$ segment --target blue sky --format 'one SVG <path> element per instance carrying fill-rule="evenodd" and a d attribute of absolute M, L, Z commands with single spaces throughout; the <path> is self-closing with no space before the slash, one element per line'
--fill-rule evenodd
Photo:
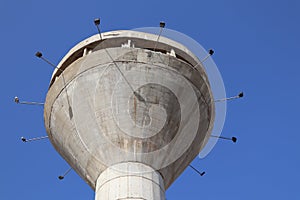
<path fill-rule="evenodd" d="M 20 136 L 33 137 L 46 135 L 43 120 L 43 107 L 16 105 L 13 101 L 14 96 L 19 96 L 23 100 L 44 102 L 53 69 L 33 56 L 39 50 L 54 63 L 58 63 L 68 50 L 74 45 L 85 38 L 97 33 L 92 20 L 97 17 L 102 18 L 102 31 L 155 26 L 162 20 L 166 22 L 166 27 L 182 32 L 196 40 L 206 49 L 213 48 L 215 52 L 213 58 L 222 74 L 228 96 L 236 95 L 239 91 L 245 91 L 245 98 L 228 103 L 228 112 L 222 135 L 239 137 L 236 145 L 226 141 L 219 141 L 211 153 L 203 159 L 196 158 L 192 164 L 200 170 L 204 170 L 207 174 L 201 178 L 188 167 L 166 193 L 167 199 L 228 199 L 232 200 L 273 199 L 299 199 L 300 160 L 299 107 L 300 65 L 299 67 L 300 5 L 299 0 L 266 0 L 164 1 L 153 0 L 149 1 L 80 1 L 76 2 L 27 0 L 29 1 L 1 1 L 0 6 L 1 74 L 0 95 L 1 141 L 0 150 L 2 159 L 0 175 L 1 179 L 0 199 L 10 200 L 19 199 L 37 200 L 42 199 L 94 199 L 94 192 L 72 171 L 62 182 L 56 178 L 68 169 L 68 165 L 55 151 L 48 140 L 25 144 L 20 141 Z"/>

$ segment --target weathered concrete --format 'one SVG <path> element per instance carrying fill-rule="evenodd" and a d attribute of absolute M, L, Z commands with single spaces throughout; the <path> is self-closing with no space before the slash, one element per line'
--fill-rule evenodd
<path fill-rule="evenodd" d="M 107 200 L 118 199 L 127 200 L 138 199 L 145 200 L 143 199 L 152 200 L 165 200 L 165 193 L 163 180 L 160 174 L 156 171 L 150 167 L 141 163 L 127 162 L 114 165 L 109 167 L 101 174 L 97 180 L 96 188 L 95 192 L 96 192 L 95 200 Z"/>
<path fill-rule="evenodd" d="M 104 33 L 104 41 L 98 41 L 95 35 L 74 47 L 61 62 L 59 66 L 63 73 L 59 70 L 54 72 L 46 100 L 44 114 L 45 124 L 50 140 L 55 148 L 72 167 L 93 189 L 99 188 L 97 181 L 102 180 L 102 174 L 112 166 L 117 166 L 121 163 L 132 162 L 147 166 L 160 174 L 163 180 L 162 188 L 168 188 L 171 184 L 197 155 L 207 142 L 212 130 L 214 118 L 214 107 L 213 98 L 205 72 L 201 65 L 196 71 L 193 67 L 199 61 L 183 46 L 173 41 L 162 37 L 156 51 L 153 48 L 154 35 L 130 31 Z M 130 172 L 124 170 L 125 174 Z M 149 173 L 144 171 L 140 173 Z"/>

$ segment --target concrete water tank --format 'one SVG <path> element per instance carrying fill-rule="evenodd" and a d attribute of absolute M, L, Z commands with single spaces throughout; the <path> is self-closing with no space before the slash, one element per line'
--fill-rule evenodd
<path fill-rule="evenodd" d="M 95 199 L 150 199 L 161 200 L 165 199 L 165 191 L 175 180 L 198 154 L 208 141 L 213 127 L 215 112 L 213 97 L 208 78 L 203 66 L 196 56 L 183 45 L 170 39 L 161 36 L 158 42 L 157 35 L 135 31 L 110 31 L 102 34 L 101 38 L 95 35 L 81 42 L 72 48 L 61 61 L 53 73 L 44 108 L 44 119 L 47 132 L 51 142 L 57 151 L 70 165 L 96 192 Z"/>

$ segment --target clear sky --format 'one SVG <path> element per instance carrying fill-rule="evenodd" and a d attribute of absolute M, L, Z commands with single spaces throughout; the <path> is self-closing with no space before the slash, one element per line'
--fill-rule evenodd
<path fill-rule="evenodd" d="M 34 56 L 35 52 L 39 50 L 54 63 L 58 63 L 68 50 L 78 42 L 96 33 L 96 29 L 93 24 L 93 18 L 101 17 L 103 31 L 157 26 L 161 20 L 166 21 L 166 27 L 185 33 L 200 43 L 207 49 L 212 48 L 216 51 L 213 57 L 223 77 L 228 97 L 234 95 L 241 91 L 245 91 L 245 98 L 229 102 L 227 116 L 222 135 L 239 137 L 236 144 L 226 141 L 219 141 L 211 153 L 203 159 L 197 158 L 191 163 L 200 170 L 206 171 L 206 175 L 201 177 L 189 168 L 176 180 L 166 193 L 167 200 L 192 199 L 205 199 L 214 200 L 225 199 L 236 200 L 271 199 L 275 200 L 288 199 L 300 199 L 299 189 L 300 171 L 300 134 L 299 130 L 300 74 L 299 56 L 300 50 L 300 0 L 226 0 L 204 1 L 197 0 L 173 1 L 154 0 L 150 1 L 133 0 L 127 1 L 60 1 L 56 0 L 48 1 L 29 0 L 25 1 L 1 1 L 0 6 L 1 81 L 0 90 L 1 146 L 0 199 L 7 200 L 24 199 L 29 200 L 72 199 L 77 200 L 94 199 L 94 193 L 73 170 L 63 181 L 58 181 L 57 176 L 62 174 L 70 167 L 56 152 L 48 140 L 24 144 L 20 140 L 20 136 L 33 137 L 46 135 L 43 120 L 43 107 L 18 105 L 13 102 L 14 95 L 23 100 L 44 102 L 53 69 Z"/>

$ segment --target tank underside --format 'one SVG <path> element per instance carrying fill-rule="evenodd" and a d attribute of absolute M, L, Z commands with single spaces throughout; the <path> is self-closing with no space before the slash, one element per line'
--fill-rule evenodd
<path fill-rule="evenodd" d="M 132 162 L 142 163 L 157 171 L 163 179 L 165 188 L 169 187 L 172 183 L 198 154 L 206 143 L 212 129 L 214 117 L 214 104 L 208 81 L 203 71 L 195 70 L 192 64 L 183 59 L 170 54 L 128 45 L 124 47 L 97 48 L 72 62 L 62 72 L 53 77 L 46 99 L 44 115 L 46 129 L 52 144 L 61 155 L 82 178 L 94 189 L 98 178 L 103 171 L 110 167 L 119 163 Z"/>

